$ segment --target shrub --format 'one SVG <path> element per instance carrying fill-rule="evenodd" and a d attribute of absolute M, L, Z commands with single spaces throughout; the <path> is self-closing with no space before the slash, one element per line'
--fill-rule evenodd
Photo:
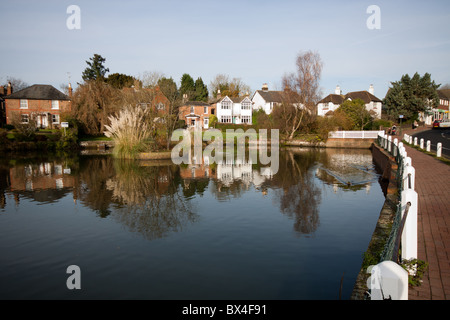
<path fill-rule="evenodd" d="M 146 148 L 146 143 L 150 139 L 151 133 L 151 129 L 146 120 L 147 115 L 146 111 L 141 108 L 136 108 L 128 107 L 119 112 L 118 116 L 109 116 L 110 125 L 105 125 L 106 130 L 105 135 L 108 137 L 112 138 L 115 143 L 114 151 L 117 156 L 124 158 L 135 157 L 137 153 L 144 151 Z"/>

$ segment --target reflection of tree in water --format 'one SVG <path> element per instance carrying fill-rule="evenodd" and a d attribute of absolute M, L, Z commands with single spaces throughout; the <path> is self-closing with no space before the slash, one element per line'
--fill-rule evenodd
<path fill-rule="evenodd" d="M 185 198 L 180 191 L 179 167 L 173 165 L 167 166 L 140 166 L 138 162 L 132 161 L 117 160 L 114 162 L 115 166 L 116 175 L 112 177 L 106 182 L 106 188 L 112 192 L 112 200 L 119 205 L 116 210 L 112 213 L 113 218 L 129 228 L 132 232 L 138 232 L 148 239 L 153 239 L 166 236 L 170 232 L 176 232 L 181 230 L 188 223 L 195 222 L 197 217 L 191 210 L 189 202 Z"/>
<path fill-rule="evenodd" d="M 295 220 L 294 229 L 301 234 L 310 234 L 316 231 L 319 224 L 319 214 L 318 209 L 321 199 L 321 190 L 315 185 L 313 180 L 314 176 L 311 167 L 315 164 L 319 157 L 319 153 L 314 151 L 310 151 L 298 153 L 293 150 L 288 150 L 280 154 L 280 160 L 279 171 L 273 178 L 273 186 L 279 187 L 276 191 L 277 199 L 280 204 L 280 210 L 285 214 Z"/>
<path fill-rule="evenodd" d="M 82 203 L 98 213 L 102 218 L 107 217 L 111 212 L 110 207 L 113 191 L 106 189 L 106 181 L 115 176 L 114 163 L 114 159 L 110 157 L 100 156 L 96 157 L 80 157 L 80 170 L 76 187 L 74 190 L 74 197 Z"/>

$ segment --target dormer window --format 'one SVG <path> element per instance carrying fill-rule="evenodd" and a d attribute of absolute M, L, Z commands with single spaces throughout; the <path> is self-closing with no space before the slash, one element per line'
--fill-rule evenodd
<path fill-rule="evenodd" d="M 251 109 L 251 102 L 247 101 L 243 102 L 242 103 L 242 109 L 248 110 Z"/>

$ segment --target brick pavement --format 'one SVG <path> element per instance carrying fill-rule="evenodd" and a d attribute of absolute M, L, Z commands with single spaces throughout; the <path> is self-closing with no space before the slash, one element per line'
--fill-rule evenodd
<path fill-rule="evenodd" d="M 415 169 L 416 174 L 415 181 L 415 190 L 418 194 L 418 259 L 428 262 L 429 266 L 428 271 L 424 276 L 422 286 L 409 289 L 409 300 L 450 300 L 450 185 L 450 166 L 426 154 L 411 147 L 405 146 L 408 155 L 412 160 L 412 164 Z M 412 134 L 417 131 L 407 130 L 403 130 L 402 133 Z M 418 131 L 430 128 L 420 128 Z"/>

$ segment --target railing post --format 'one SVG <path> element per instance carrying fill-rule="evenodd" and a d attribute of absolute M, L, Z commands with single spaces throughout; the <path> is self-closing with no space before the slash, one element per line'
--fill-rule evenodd
<path fill-rule="evenodd" d="M 424 149 L 424 140 L 422 137 L 420 140 L 420 149 Z"/>
<path fill-rule="evenodd" d="M 418 138 L 416 137 L 414 137 L 414 146 L 417 146 L 418 144 Z"/>
<path fill-rule="evenodd" d="M 417 193 L 412 189 L 402 190 L 401 197 L 402 219 L 404 214 L 404 208 L 406 208 L 407 203 L 411 203 L 408 212 L 408 213 L 403 229 L 401 241 L 402 250 L 401 251 L 401 258 L 406 260 L 417 259 L 417 233 L 418 223 L 417 225 L 418 198 Z"/>
<path fill-rule="evenodd" d="M 431 150 L 431 141 L 429 140 L 427 140 L 426 149 L 427 152 L 430 152 Z"/>
<path fill-rule="evenodd" d="M 398 153 L 398 140 L 396 137 L 394 140 L 394 143 L 393 156 L 396 157 Z"/>
<path fill-rule="evenodd" d="M 368 272 L 372 274 L 367 281 L 367 285 L 370 290 L 370 294 L 371 300 L 382 300 L 386 299 L 397 300 L 408 300 L 408 272 L 395 262 L 386 260 L 376 265 L 369 267 Z"/>
<path fill-rule="evenodd" d="M 441 157 L 442 155 L 442 143 L 439 142 L 437 145 L 437 157 Z"/>
<path fill-rule="evenodd" d="M 406 165 L 403 174 L 403 189 L 405 190 L 410 189 L 414 190 L 415 188 L 415 168 L 409 164 L 410 165 Z"/>
<path fill-rule="evenodd" d="M 411 144 L 412 144 L 413 140 L 412 142 L 413 137 L 411 136 L 409 136 L 409 140 L 408 143 Z"/>
<path fill-rule="evenodd" d="M 392 139 L 392 138 L 390 135 L 388 138 L 388 148 L 387 150 L 390 154 L 392 149 L 391 145 Z"/>

